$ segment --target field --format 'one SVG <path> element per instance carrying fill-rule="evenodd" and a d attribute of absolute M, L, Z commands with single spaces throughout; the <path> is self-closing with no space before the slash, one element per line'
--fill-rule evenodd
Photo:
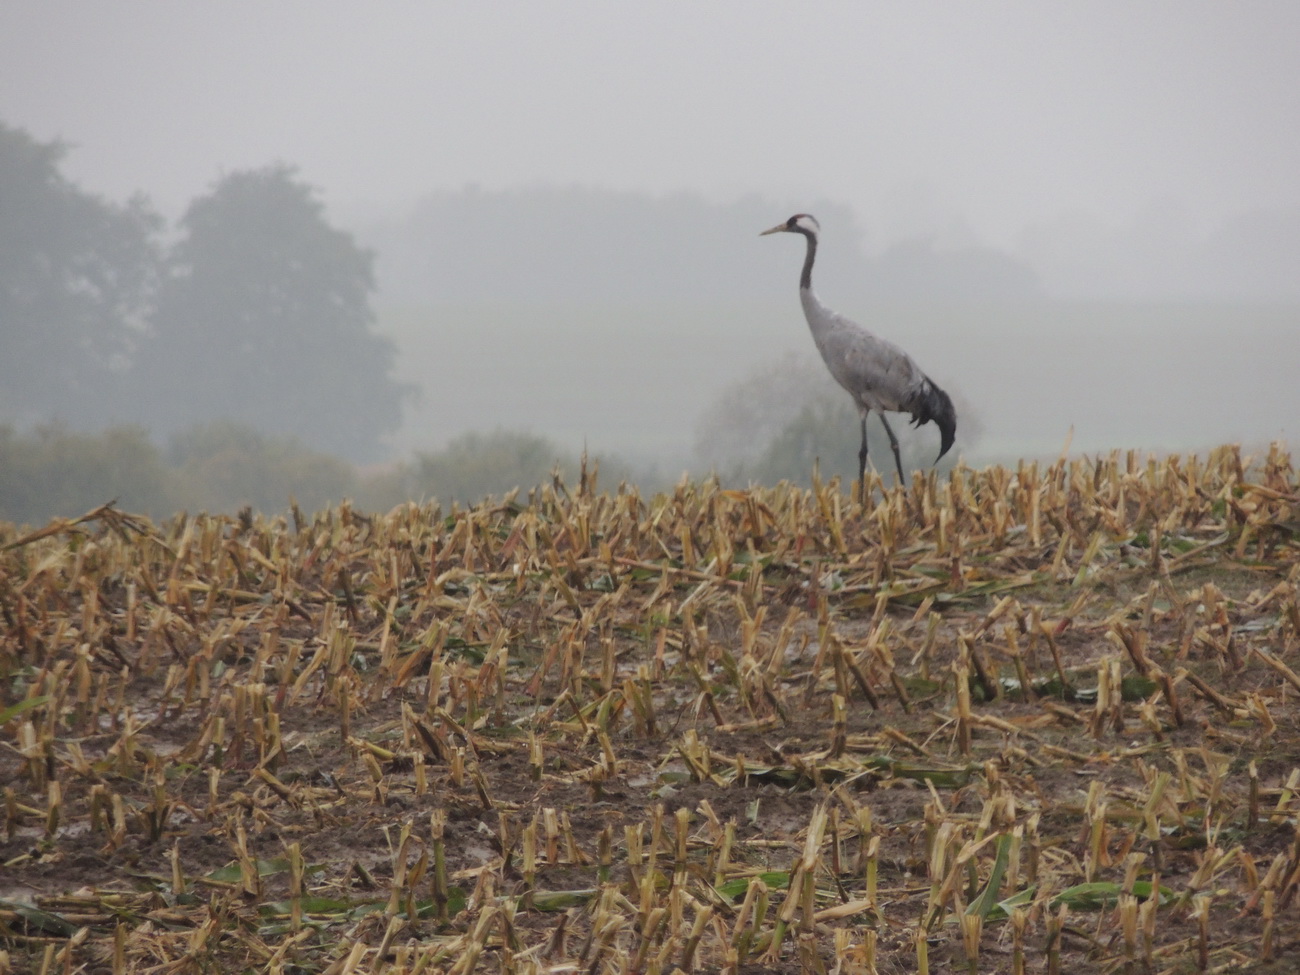
<path fill-rule="evenodd" d="M 1280 446 L 1251 459 L 1226 446 L 1200 458 L 1121 455 L 916 477 L 904 490 L 876 482 L 864 507 L 834 483 L 734 491 L 694 482 L 653 498 L 597 486 L 595 475 L 452 511 L 410 506 L 371 516 L 347 507 L 271 521 L 252 514 L 181 517 L 159 527 L 109 506 L 27 533 L 0 525 L 0 972 L 310 973 L 523 972 L 1089 972 L 1294 971 L 1300 928 L 1300 481 Z"/>

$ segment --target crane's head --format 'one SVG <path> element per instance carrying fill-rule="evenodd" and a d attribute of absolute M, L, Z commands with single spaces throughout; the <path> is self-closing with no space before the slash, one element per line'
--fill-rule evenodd
<path fill-rule="evenodd" d="M 933 463 L 937 463 L 949 450 L 955 441 L 956 419 L 956 412 L 951 399 L 947 393 L 936 385 L 927 376 L 919 394 L 908 407 L 912 415 L 913 426 L 920 426 L 932 420 L 939 428 L 941 437 L 940 452 Z"/>
<path fill-rule="evenodd" d="M 810 215 L 801 213 L 790 217 L 787 221 L 762 232 L 759 236 L 780 232 L 786 232 L 801 233 L 814 239 L 818 237 L 820 230 L 818 222 Z"/>

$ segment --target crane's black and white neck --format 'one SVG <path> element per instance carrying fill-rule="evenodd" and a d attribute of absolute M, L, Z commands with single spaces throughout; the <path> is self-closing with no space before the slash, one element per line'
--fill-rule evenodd
<path fill-rule="evenodd" d="M 759 236 L 780 232 L 789 232 L 802 234 L 807 239 L 807 250 L 800 280 L 800 289 L 812 291 L 811 275 L 820 233 L 820 226 L 816 219 L 807 214 L 796 214 L 784 223 L 762 232 Z"/>
<path fill-rule="evenodd" d="M 949 396 L 931 380 L 902 349 L 824 306 L 813 291 L 811 277 L 820 235 L 820 225 L 811 215 L 800 213 L 759 235 L 783 232 L 802 234 L 808 246 L 800 278 L 800 299 L 812 336 L 833 378 L 853 397 L 861 418 L 861 444 L 859 454 L 859 484 L 865 497 L 865 467 L 867 456 L 866 420 L 869 412 L 877 412 L 888 436 L 900 482 L 904 480 L 898 441 L 884 414 L 888 411 L 909 413 L 915 427 L 934 420 L 941 433 L 941 447 L 935 463 L 949 450 L 955 440 L 956 414 Z"/>

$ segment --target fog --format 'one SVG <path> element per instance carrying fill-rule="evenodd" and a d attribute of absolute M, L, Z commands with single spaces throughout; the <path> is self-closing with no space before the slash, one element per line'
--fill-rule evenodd
<path fill-rule="evenodd" d="M 177 4 L 162 0 L 96 5 L 55 0 L 0 9 L 0 87 L 4 117 L 42 137 L 63 136 L 78 145 L 72 175 L 116 197 L 140 189 L 177 208 L 222 171 L 280 160 L 297 163 L 341 211 L 405 207 L 425 192 L 472 183 L 497 190 L 541 181 L 668 193 L 692 189 L 722 202 L 750 192 L 786 199 L 832 198 L 859 212 L 873 244 L 922 231 L 966 235 L 1011 247 L 1030 226 L 1070 215 L 1126 228 L 1152 205 L 1171 200 L 1201 231 L 1245 210 L 1300 205 L 1297 59 L 1300 10 L 1291 2 L 1014 3 L 720 3 L 512 5 L 491 9 L 450 3 L 361 5 L 349 2 Z"/>
<path fill-rule="evenodd" d="M 796 211 L 814 212 L 824 227 L 816 285 L 826 303 L 907 347 L 936 381 L 957 393 L 975 422 L 958 427 L 958 448 L 969 461 L 1055 453 L 1072 433 L 1074 449 L 1193 449 L 1221 441 L 1294 437 L 1300 401 L 1300 81 L 1300 7 L 1292 2 L 832 3 L 381 5 L 334 2 L 92 5 L 59 0 L 0 7 L 0 121 L 70 147 L 62 170 L 83 189 L 117 201 L 142 192 L 171 220 L 226 173 L 285 162 L 318 190 L 330 220 L 376 253 L 375 327 L 398 345 L 395 377 L 420 389 L 382 449 L 389 459 L 440 447 L 464 431 L 519 428 L 671 466 L 712 464 L 696 450 L 702 416 L 737 382 L 761 399 L 760 374 L 788 352 L 812 353 L 796 294 L 802 241 L 756 234 Z"/>

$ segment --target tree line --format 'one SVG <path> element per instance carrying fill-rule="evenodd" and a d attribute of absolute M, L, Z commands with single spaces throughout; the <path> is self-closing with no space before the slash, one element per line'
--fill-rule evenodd
<path fill-rule="evenodd" d="M 435 501 L 444 506 L 476 503 L 488 495 L 503 496 L 517 488 L 524 492 L 556 480 L 573 485 L 584 463 L 579 451 L 566 449 L 540 434 L 507 430 L 465 433 L 452 439 L 443 449 L 388 465 L 363 468 L 309 447 L 293 437 L 269 435 L 237 422 L 217 421 L 186 428 L 159 448 L 140 427 L 111 427 L 91 434 L 45 423 L 25 432 L 0 422 L 0 546 L 13 537 L 17 525 L 39 525 L 55 517 L 75 517 L 112 499 L 124 510 L 164 520 L 181 511 L 234 511 L 247 507 L 268 514 L 286 514 L 293 505 L 307 513 L 350 499 L 361 511 L 384 511 L 407 502 Z M 634 469 L 615 456 L 592 456 L 586 460 L 609 486 L 629 479 L 651 491 L 663 481 L 654 469 Z"/>
<path fill-rule="evenodd" d="M 176 226 L 169 226 L 143 194 L 119 204 L 85 191 L 63 173 L 66 144 L 39 141 L 22 129 L 0 123 L 0 421 L 24 427 L 53 420 L 79 430 L 135 422 L 164 435 L 219 418 L 300 440 L 314 448 L 359 462 L 379 457 L 381 437 L 397 429 L 408 388 L 392 378 L 396 347 L 374 331 L 375 255 L 328 221 L 317 193 L 287 164 L 228 173 L 190 204 Z"/>

